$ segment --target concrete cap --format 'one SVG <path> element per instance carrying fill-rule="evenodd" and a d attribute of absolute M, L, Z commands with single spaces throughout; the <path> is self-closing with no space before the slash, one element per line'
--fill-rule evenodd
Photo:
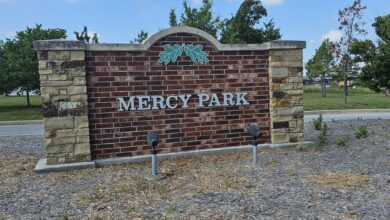
<path fill-rule="evenodd" d="M 185 26 L 178 26 L 162 30 L 148 38 L 140 44 L 86 44 L 82 41 L 68 40 L 42 40 L 33 42 L 34 49 L 38 51 L 49 50 L 77 50 L 100 51 L 146 51 L 160 39 L 172 34 L 183 33 L 196 35 L 203 38 L 215 47 L 219 51 L 244 51 L 282 49 L 302 49 L 306 48 L 306 42 L 304 41 L 278 40 L 260 44 L 222 44 L 211 35 L 204 31 L 196 28 Z"/>

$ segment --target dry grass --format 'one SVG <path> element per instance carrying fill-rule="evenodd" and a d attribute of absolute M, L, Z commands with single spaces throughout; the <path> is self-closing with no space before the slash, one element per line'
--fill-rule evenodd
<path fill-rule="evenodd" d="M 338 188 L 343 188 L 343 189 L 351 187 L 361 187 L 367 184 L 368 184 L 371 179 L 368 175 L 357 174 L 345 172 L 326 172 L 314 176 L 314 180 L 318 183 L 325 186 L 337 187 Z"/>

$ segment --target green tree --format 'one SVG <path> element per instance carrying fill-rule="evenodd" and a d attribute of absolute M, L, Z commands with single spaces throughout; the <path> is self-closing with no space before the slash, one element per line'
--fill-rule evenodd
<path fill-rule="evenodd" d="M 174 8 L 173 10 L 172 8 L 170 11 L 169 19 L 169 23 L 171 27 L 176 26 L 178 26 L 177 19 L 175 12 Z"/>
<path fill-rule="evenodd" d="M 390 13 L 389 15 L 377 17 L 373 26 L 379 39 L 377 47 L 371 40 L 355 41 L 350 48 L 351 53 L 355 54 L 355 62 L 362 62 L 363 64 L 359 77 L 361 83 L 376 92 L 381 92 L 390 95 Z"/>
<path fill-rule="evenodd" d="M 338 14 L 339 28 L 343 33 L 343 37 L 339 40 L 341 41 L 335 43 L 333 48 L 336 56 L 337 61 L 339 61 L 339 67 L 344 67 L 338 69 L 339 77 L 343 79 L 344 83 L 344 101 L 347 105 L 348 87 L 348 81 L 353 79 L 354 73 L 357 73 L 354 70 L 354 65 L 352 55 L 350 51 L 352 43 L 356 40 L 357 35 L 366 34 L 366 30 L 364 28 L 365 23 L 362 18 L 363 12 L 367 7 L 361 4 L 361 0 L 354 0 L 352 5 L 340 10 Z"/>
<path fill-rule="evenodd" d="M 203 0 L 203 5 L 199 9 L 190 7 L 185 0 L 183 0 L 183 6 L 184 10 L 181 15 L 180 22 L 177 22 L 175 13 L 174 9 L 171 9 L 170 14 L 170 26 L 189 26 L 197 28 L 202 30 L 208 33 L 217 38 L 217 34 L 220 26 L 220 18 L 213 15 L 212 10 L 213 0 Z"/>
<path fill-rule="evenodd" d="M 4 94 L 5 95 L 7 96 L 8 94 L 18 87 L 16 78 L 15 74 L 9 73 L 7 70 L 7 63 L 6 58 L 4 54 L 4 51 L 6 46 L 4 42 L 2 41 L 0 41 L 0 95 Z"/>
<path fill-rule="evenodd" d="M 137 36 L 137 38 L 136 38 L 132 41 L 130 42 L 133 43 L 141 43 L 146 39 L 148 38 L 148 33 L 142 30 L 141 31 Z"/>
<path fill-rule="evenodd" d="M 316 51 L 315 55 L 308 62 L 307 61 L 306 68 L 308 72 L 308 76 L 311 78 L 315 78 L 319 77 L 320 78 L 321 86 L 321 97 L 326 97 L 326 81 L 327 75 L 329 75 L 332 71 L 332 70 L 334 63 L 334 58 L 332 49 L 331 44 L 329 40 L 325 40 L 321 45 Z"/>
<path fill-rule="evenodd" d="M 232 18 L 224 20 L 223 25 L 221 36 L 221 43 L 261 43 L 269 41 L 276 40 L 281 38 L 280 29 L 275 27 L 273 20 L 271 20 L 267 23 L 263 23 L 264 28 L 256 28 L 262 18 L 267 16 L 267 12 L 260 0 L 244 0 L 240 6 L 237 12 Z"/>
<path fill-rule="evenodd" d="M 80 32 L 74 31 L 75 36 L 77 40 L 87 42 L 85 43 L 89 43 L 90 41 L 90 39 L 92 43 L 94 43 L 98 44 L 99 42 L 98 36 L 97 33 L 93 33 L 92 40 L 90 35 L 89 37 L 88 29 L 85 25 L 83 28 L 83 31 Z"/>
<path fill-rule="evenodd" d="M 4 49 L 3 54 L 6 60 L 6 72 L 10 75 L 15 74 L 17 78 L 18 85 L 24 90 L 26 91 L 27 97 L 26 95 L 27 107 L 31 106 L 29 96 L 31 91 L 35 90 L 39 90 L 40 86 L 39 79 L 38 66 L 38 62 L 36 53 L 33 48 L 33 41 L 38 40 L 61 39 L 66 38 L 66 30 L 57 28 L 53 29 L 43 29 L 42 26 L 37 24 L 34 28 L 27 27 L 24 31 L 17 32 L 15 38 L 11 40 L 7 39 Z"/>

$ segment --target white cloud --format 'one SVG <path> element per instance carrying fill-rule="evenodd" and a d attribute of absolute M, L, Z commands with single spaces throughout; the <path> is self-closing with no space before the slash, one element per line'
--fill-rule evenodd
<path fill-rule="evenodd" d="M 328 39 L 333 42 L 339 41 L 342 37 L 343 35 L 340 31 L 336 30 L 332 30 L 330 31 L 322 36 L 322 40 Z"/>
<path fill-rule="evenodd" d="M 309 41 L 309 43 L 313 44 L 316 43 L 316 38 L 310 38 Z"/>
<path fill-rule="evenodd" d="M 16 36 L 16 32 L 14 31 L 7 31 L 3 32 L 3 34 L 5 37 L 6 38 L 12 39 L 13 38 Z"/>
<path fill-rule="evenodd" d="M 262 0 L 262 2 L 266 5 L 281 5 L 282 4 L 284 0 Z"/>
<path fill-rule="evenodd" d="M 202 0 L 192 0 L 192 3 L 196 6 L 201 6 L 202 4 Z"/>

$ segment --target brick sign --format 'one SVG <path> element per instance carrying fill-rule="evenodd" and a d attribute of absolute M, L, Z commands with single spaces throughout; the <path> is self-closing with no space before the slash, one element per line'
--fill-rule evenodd
<path fill-rule="evenodd" d="M 165 153 L 234 147 L 251 144 L 251 139 L 246 130 L 249 125 L 254 124 L 260 127 L 263 133 L 260 142 L 273 144 L 297 142 L 303 141 L 302 74 L 302 50 L 305 46 L 305 42 L 291 41 L 278 41 L 262 44 L 234 45 L 223 45 L 207 33 L 197 29 L 188 27 L 174 27 L 157 33 L 141 44 L 87 44 L 77 41 L 38 41 L 33 44 L 38 53 L 42 96 L 44 101 L 46 150 L 47 164 L 69 163 L 120 157 L 134 157 L 150 154 L 151 149 L 145 137 L 149 131 L 156 131 L 160 137 L 159 152 Z"/>

